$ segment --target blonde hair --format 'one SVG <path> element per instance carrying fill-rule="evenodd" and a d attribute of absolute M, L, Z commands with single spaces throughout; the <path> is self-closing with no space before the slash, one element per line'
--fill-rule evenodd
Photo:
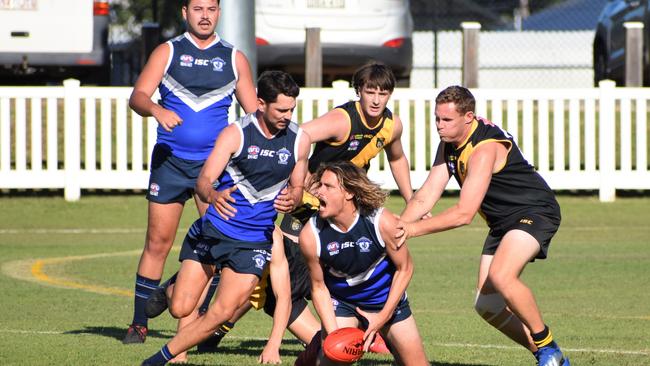
<path fill-rule="evenodd" d="M 336 162 L 322 163 L 310 178 L 309 187 L 316 188 L 320 186 L 320 181 L 324 172 L 329 171 L 336 175 L 339 183 L 344 190 L 350 193 L 354 196 L 354 201 L 355 206 L 361 215 L 368 215 L 384 205 L 387 195 L 387 193 L 381 189 L 379 185 L 371 181 L 367 176 L 365 171 L 348 161 L 340 161 Z"/>

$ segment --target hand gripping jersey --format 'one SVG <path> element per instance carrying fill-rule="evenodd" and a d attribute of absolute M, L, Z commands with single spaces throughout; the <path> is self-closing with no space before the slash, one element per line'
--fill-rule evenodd
<path fill-rule="evenodd" d="M 164 76 L 159 87 L 161 104 L 164 108 L 175 112 L 182 120 L 182 124 L 176 127 L 169 133 L 159 125 L 157 143 L 169 145 L 173 155 L 188 160 L 205 160 L 212 149 L 218 135 L 228 124 L 228 110 L 231 104 L 237 81 L 237 73 L 235 63 L 236 48 L 217 37 L 213 43 L 204 49 L 199 48 L 187 32 L 167 42 L 171 50 Z"/>
<path fill-rule="evenodd" d="M 508 153 L 505 163 L 498 172 L 493 174 L 486 194 L 480 208 L 480 213 L 492 229 L 499 228 L 499 224 L 511 216 L 530 210 L 559 217 L 560 213 L 559 206 L 552 191 L 543 179 L 525 159 L 511 136 L 506 132 L 497 126 L 492 126 L 473 120 L 469 137 L 457 149 L 453 144 L 445 143 L 444 148 L 444 157 L 449 173 L 454 176 L 461 187 L 467 175 L 467 164 L 474 150 L 482 144 L 493 142 L 502 143 L 507 147 Z"/>
<path fill-rule="evenodd" d="M 301 131 L 296 123 L 292 122 L 284 130 L 280 131 L 271 138 L 267 138 L 261 130 L 254 112 L 243 117 L 234 123 L 241 132 L 241 141 L 239 150 L 232 156 L 220 178 L 216 190 L 224 190 L 234 185 L 238 188 L 231 194 L 235 201 L 232 205 L 237 211 L 235 215 L 227 220 L 222 219 L 211 204 L 205 216 L 220 232 L 229 237 L 242 241 L 258 242 L 271 240 L 277 212 L 273 206 L 273 201 L 282 189 L 286 186 L 296 162 Z"/>
<path fill-rule="evenodd" d="M 379 219 L 384 209 L 380 209 L 367 216 L 359 216 L 347 232 L 343 232 L 334 225 L 316 215 L 310 219 L 309 224 L 315 234 L 317 255 L 322 263 L 326 286 L 333 298 L 361 306 L 383 305 L 387 300 L 395 270 L 395 266 L 386 255 L 385 244 L 381 237 L 379 230 Z"/>
<path fill-rule="evenodd" d="M 312 174 L 317 169 L 321 162 L 350 161 L 357 166 L 362 168 L 368 171 L 370 160 L 382 150 L 384 146 L 390 143 L 393 135 L 394 123 L 392 112 L 386 108 L 379 123 L 373 128 L 368 127 L 362 112 L 359 102 L 351 101 L 336 108 L 343 110 L 347 115 L 350 123 L 350 127 L 348 137 L 345 142 L 339 144 L 324 141 L 316 143 L 314 151 L 309 160 L 309 170 Z"/>

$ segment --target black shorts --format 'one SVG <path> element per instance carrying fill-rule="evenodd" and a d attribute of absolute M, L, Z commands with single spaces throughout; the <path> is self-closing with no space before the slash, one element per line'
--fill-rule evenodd
<path fill-rule="evenodd" d="M 540 246 L 540 250 L 534 259 L 545 259 L 548 253 L 548 249 L 552 238 L 559 228 L 561 220 L 559 216 L 550 214 L 527 212 L 512 216 L 499 225 L 499 228 L 490 230 L 485 240 L 482 254 L 487 255 L 494 255 L 503 237 L 508 232 L 512 230 L 521 230 L 527 232 L 536 239 Z"/>
<path fill-rule="evenodd" d="M 183 159 L 173 156 L 171 150 L 167 145 L 161 144 L 156 144 L 153 150 L 151 160 L 151 169 L 148 190 L 146 197 L 149 201 L 163 204 L 168 203 L 180 202 L 183 203 L 192 197 L 196 183 L 197 178 L 204 164 L 205 160 L 189 160 Z"/>
<path fill-rule="evenodd" d="M 235 240 L 224 235 L 206 219 L 198 219 L 193 223 L 184 240 L 179 257 L 179 261 L 192 260 L 208 265 L 214 265 L 219 269 L 227 267 L 237 273 L 246 274 L 253 274 L 261 278 L 264 271 L 267 266 L 271 256 L 271 242 L 251 242 Z"/>
<path fill-rule="evenodd" d="M 311 281 L 308 269 L 305 263 L 298 244 L 287 237 L 283 237 L 285 254 L 289 265 L 292 305 L 288 324 L 290 324 L 301 314 L 308 304 L 307 299 L 311 299 Z M 268 281 L 268 285 L 265 290 L 266 298 L 264 305 L 264 310 L 266 314 L 273 316 L 276 305 L 276 300 L 274 295 L 271 281 Z"/>
<path fill-rule="evenodd" d="M 356 305 L 347 302 L 332 298 L 332 302 L 335 314 L 338 317 L 354 317 L 358 319 L 364 328 L 368 326 L 368 321 L 356 311 Z M 392 316 L 386 323 L 386 325 L 391 325 L 407 319 L 412 314 L 408 300 L 404 295 L 402 299 L 398 304 Z M 378 306 L 360 306 L 358 307 L 367 312 L 380 312 L 384 305 L 383 304 Z"/>

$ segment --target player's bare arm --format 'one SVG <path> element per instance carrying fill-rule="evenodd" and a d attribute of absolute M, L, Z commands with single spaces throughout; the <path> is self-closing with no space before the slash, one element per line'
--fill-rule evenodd
<path fill-rule="evenodd" d="M 282 234 L 277 226 L 273 233 L 273 243 L 271 260 L 269 265 L 270 279 L 276 301 L 276 305 L 273 316 L 273 324 L 270 336 L 262 353 L 258 359 L 258 362 L 264 364 L 277 364 L 281 363 L 279 351 L 284 333 L 288 323 L 291 309 L 291 299 L 290 280 L 289 265 L 284 250 L 284 246 Z"/>
<path fill-rule="evenodd" d="M 176 126 L 182 123 L 182 119 L 174 112 L 166 109 L 151 100 L 151 97 L 162 80 L 167 62 L 170 56 L 170 48 L 168 44 L 164 43 L 157 47 L 152 53 L 137 81 L 129 100 L 129 105 L 135 112 L 144 117 L 153 116 L 165 130 L 170 131 Z"/>
<path fill-rule="evenodd" d="M 236 51 L 235 61 L 237 70 L 238 78 L 236 86 L 235 95 L 239 103 L 246 113 L 254 113 L 257 109 L 257 97 L 255 87 L 253 81 L 250 65 L 245 55 L 241 51 Z"/>
<path fill-rule="evenodd" d="M 394 115 L 394 127 L 393 134 L 391 141 L 385 149 L 392 174 L 398 187 L 399 192 L 406 202 L 410 200 L 413 194 L 410 176 L 410 166 L 402 145 L 401 140 L 403 125 L 401 120 L 398 115 Z"/>
<path fill-rule="evenodd" d="M 299 241 L 302 254 L 309 269 L 312 289 L 312 302 L 321 320 L 322 325 L 328 335 L 339 327 L 338 326 L 332 304 L 330 293 L 324 281 L 324 276 L 320 261 L 316 254 L 316 244 L 315 236 L 309 223 L 302 230 L 299 237 Z"/>
<path fill-rule="evenodd" d="M 364 335 L 365 342 L 363 351 L 367 351 L 377 331 L 381 329 L 391 317 L 394 313 L 409 284 L 413 274 L 414 266 L 409 252 L 407 246 L 402 246 L 398 248 L 395 242 L 397 219 L 394 214 L 384 208 L 380 221 L 380 233 L 386 245 L 386 253 L 396 268 L 385 305 L 379 313 L 373 313 L 365 312 L 357 308 L 359 313 L 368 319 L 369 323 Z"/>
<path fill-rule="evenodd" d="M 308 158 L 312 141 L 309 135 L 301 129 L 300 136 L 298 143 L 298 149 L 297 160 L 289 180 L 289 185 L 278 196 L 274 202 L 275 209 L 283 213 L 292 212 L 301 201 L 304 187 L 304 183 L 307 178 L 308 170 Z"/>
<path fill-rule="evenodd" d="M 418 220 L 429 213 L 442 194 L 451 177 L 448 171 L 443 156 L 444 144 L 442 141 L 439 145 L 435 160 L 426 179 L 421 188 L 416 191 L 404 210 L 400 216 L 400 223 L 398 223 L 398 228 L 405 223 L 412 222 Z"/>
<path fill-rule="evenodd" d="M 345 142 L 349 138 L 350 122 L 349 118 L 345 112 L 338 108 L 335 108 L 322 116 L 301 125 L 304 131 L 310 136 L 312 143 L 326 141 L 331 143 L 338 144 Z"/>
<path fill-rule="evenodd" d="M 478 211 L 489 186 L 493 171 L 499 167 L 502 163 L 497 158 L 499 151 L 505 152 L 506 148 L 501 143 L 491 142 L 480 145 L 468 160 L 468 170 L 467 177 L 461 189 L 460 196 L 458 203 L 432 218 L 414 222 L 406 226 L 407 237 L 419 236 L 451 229 L 470 224 Z"/>
<path fill-rule="evenodd" d="M 219 177 L 225 168 L 231 156 L 239 149 L 241 142 L 241 133 L 237 125 L 234 124 L 227 127 L 222 131 L 217 140 L 213 149 L 205 163 L 198 177 L 195 190 L 201 200 L 214 206 L 217 211 L 223 218 L 227 220 L 229 216 L 233 216 L 236 210 L 227 203 L 235 201 L 229 194 L 236 189 L 236 185 L 227 190 L 219 191 L 213 189 L 213 184 Z"/>

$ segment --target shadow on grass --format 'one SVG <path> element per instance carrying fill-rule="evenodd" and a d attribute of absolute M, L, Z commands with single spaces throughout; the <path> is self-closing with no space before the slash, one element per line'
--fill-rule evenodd
<path fill-rule="evenodd" d="M 266 344 L 266 341 L 260 340 L 242 340 L 230 339 L 220 344 L 218 350 L 215 354 L 243 356 L 247 356 L 257 359 Z M 69 331 L 63 333 L 76 335 L 83 334 L 97 335 L 121 341 L 126 333 L 127 325 L 124 328 L 118 327 L 87 326 L 82 329 Z M 361 366 L 389 366 L 393 365 L 392 359 L 381 360 L 363 359 L 354 364 Z M 175 332 L 171 331 L 162 331 L 150 330 L 147 335 L 148 338 L 163 338 L 170 339 L 174 336 Z M 493 366 L 486 364 L 452 363 L 431 361 L 431 366 Z M 289 349 L 282 349 L 281 353 L 283 357 L 297 357 L 303 349 Z M 288 339 L 290 340 L 283 340 L 283 344 L 300 344 L 297 340 Z M 197 354 L 197 350 L 193 349 L 189 351 L 189 355 Z M 183 366 L 195 366 L 193 363 L 189 363 Z"/>
<path fill-rule="evenodd" d="M 218 354 L 239 355 L 239 356 L 244 355 L 252 357 L 256 359 L 260 354 L 267 342 L 260 340 L 245 340 L 237 342 L 236 340 L 231 340 L 226 344 L 222 343 L 218 349 Z M 362 359 L 353 365 L 366 366 L 390 366 L 394 365 L 392 360 L 388 356 L 386 360 L 380 360 Z M 441 363 L 432 361 L 431 366 L 494 366 L 492 365 L 485 364 L 447 363 L 445 362 Z M 282 349 L 280 354 L 284 357 L 297 357 L 302 350 L 303 349 Z M 282 344 L 298 344 L 298 340 L 284 340 Z M 190 351 L 189 354 L 195 354 L 197 351 Z"/>
<path fill-rule="evenodd" d="M 85 326 L 83 329 L 68 331 L 63 334 L 89 334 L 107 337 L 122 341 L 126 333 L 128 327 L 126 324 L 124 328 L 117 327 Z M 163 331 L 149 330 L 147 334 L 147 338 L 164 338 L 169 339 L 174 336 L 175 332 L 169 331 Z"/>

